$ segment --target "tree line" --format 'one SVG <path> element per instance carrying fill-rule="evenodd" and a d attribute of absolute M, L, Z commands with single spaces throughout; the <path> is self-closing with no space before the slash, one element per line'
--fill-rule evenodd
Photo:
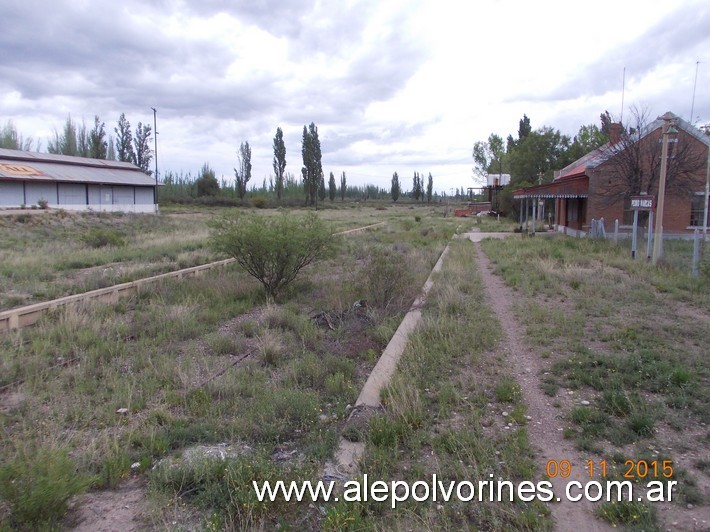
<path fill-rule="evenodd" d="M 302 129 L 300 182 L 291 172 L 286 172 L 287 152 L 281 127 L 277 127 L 273 141 L 273 174 L 263 180 L 261 186 L 253 185 L 249 189 L 248 184 L 252 177 L 251 148 L 248 141 L 241 142 L 237 157 L 237 165 L 234 169 L 235 183 L 229 183 L 223 178 L 219 182 L 209 163 L 205 163 L 197 176 L 167 172 L 164 176 L 165 188 L 160 192 L 164 201 L 190 201 L 195 199 L 210 203 L 221 203 L 225 200 L 236 199 L 243 202 L 248 189 L 256 198 L 273 198 L 280 204 L 284 201 L 304 200 L 306 205 L 315 206 L 326 201 L 334 202 L 338 196 L 342 202 L 347 198 L 363 200 L 392 198 L 393 202 L 405 194 L 417 201 L 432 201 L 437 196 L 433 191 L 433 179 L 430 173 L 426 186 L 422 175 L 415 171 L 412 192 L 403 193 L 396 173 L 393 179 L 393 187 L 389 190 L 373 185 L 354 187 L 347 184 L 347 174 L 343 171 L 337 180 L 334 172 L 330 171 L 327 180 L 323 168 L 321 146 L 317 126 L 312 122 Z"/>

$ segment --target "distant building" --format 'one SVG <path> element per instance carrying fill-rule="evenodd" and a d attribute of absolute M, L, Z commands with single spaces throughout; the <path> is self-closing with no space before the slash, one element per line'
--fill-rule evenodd
<path fill-rule="evenodd" d="M 510 174 L 487 174 L 487 187 L 507 186 L 510 182 Z"/>
<path fill-rule="evenodd" d="M 48 207 L 76 211 L 93 211 L 149 213 L 157 212 L 155 180 L 133 164 L 123 162 L 5 149 L 0 148 L 0 209 L 30 207 L 46 202 Z"/>
<path fill-rule="evenodd" d="M 554 200 L 554 224 L 558 231 L 580 236 L 588 233 L 592 219 L 604 218 L 609 226 L 619 219 L 620 226 L 630 228 L 633 218 L 631 183 L 635 183 L 638 193 L 657 197 L 664 121 L 659 117 L 638 134 L 623 141 L 621 125 L 612 123 L 609 143 L 587 154 L 556 173 L 554 180 L 550 183 L 514 190 L 513 197 L 521 202 L 521 212 L 525 211 L 524 202 L 531 205 L 547 200 Z M 669 142 L 668 166 L 675 178 L 666 185 L 663 226 L 666 233 L 687 234 L 702 227 L 706 199 L 705 192 L 710 137 L 673 113 L 666 113 L 665 117 L 678 131 Z"/>

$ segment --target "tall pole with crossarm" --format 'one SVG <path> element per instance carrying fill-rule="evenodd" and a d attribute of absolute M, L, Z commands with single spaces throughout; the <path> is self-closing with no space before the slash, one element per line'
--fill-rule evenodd
<path fill-rule="evenodd" d="M 662 139 L 662 152 L 658 196 L 652 257 L 652 264 L 656 265 L 661 254 L 663 233 L 663 220 L 665 193 L 668 165 L 668 147 L 669 135 L 679 133 L 671 123 L 672 116 L 667 113 L 661 117 L 664 121 Z"/>

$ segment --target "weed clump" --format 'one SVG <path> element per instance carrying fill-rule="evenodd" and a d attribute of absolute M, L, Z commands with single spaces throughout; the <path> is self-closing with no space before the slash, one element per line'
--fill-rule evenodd
<path fill-rule="evenodd" d="M 8 524 L 19 529 L 36 529 L 56 523 L 66 513 L 68 500 L 87 489 L 92 480 L 77 473 L 75 466 L 65 450 L 59 449 L 41 449 L 37 452 L 23 451 L 19 453 L 10 461 L 0 467 L 0 498 L 8 503 L 11 511 Z M 0 520 L 0 529 L 3 524 Z"/>
<path fill-rule="evenodd" d="M 126 245 L 125 235 L 119 231 L 112 229 L 97 227 L 89 230 L 80 237 L 81 241 L 93 248 L 100 248 L 108 246 L 121 247 Z"/>
<path fill-rule="evenodd" d="M 416 292 L 412 271 L 406 267 L 406 262 L 403 254 L 393 251 L 374 248 L 371 252 L 364 267 L 359 274 L 358 285 L 362 287 L 365 292 L 368 305 L 387 311 L 401 312 L 405 310 Z"/>

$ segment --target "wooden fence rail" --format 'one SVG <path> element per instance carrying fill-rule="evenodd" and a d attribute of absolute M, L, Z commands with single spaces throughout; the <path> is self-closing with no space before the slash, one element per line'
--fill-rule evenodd
<path fill-rule="evenodd" d="M 46 302 L 37 303 L 0 312 L 0 333 L 34 324 L 46 311 L 70 304 L 92 300 L 107 303 L 115 303 L 121 298 L 134 294 L 140 287 L 163 279 L 193 277 L 211 269 L 232 263 L 236 260 L 232 258 L 166 273 L 83 293 L 66 296 Z"/>
<path fill-rule="evenodd" d="M 138 288 L 147 284 L 166 279 L 175 278 L 180 279 L 199 275 L 208 270 L 221 267 L 236 261 L 234 257 L 206 264 L 157 275 L 104 288 L 63 297 L 46 302 L 37 303 L 0 312 L 0 334 L 11 330 L 25 327 L 36 323 L 45 312 L 70 304 L 86 301 L 97 301 L 112 304 L 117 302 L 120 298 L 129 296 L 137 292 Z M 381 222 L 363 227 L 340 232 L 334 234 L 348 234 L 367 230 L 385 223 Z"/>

